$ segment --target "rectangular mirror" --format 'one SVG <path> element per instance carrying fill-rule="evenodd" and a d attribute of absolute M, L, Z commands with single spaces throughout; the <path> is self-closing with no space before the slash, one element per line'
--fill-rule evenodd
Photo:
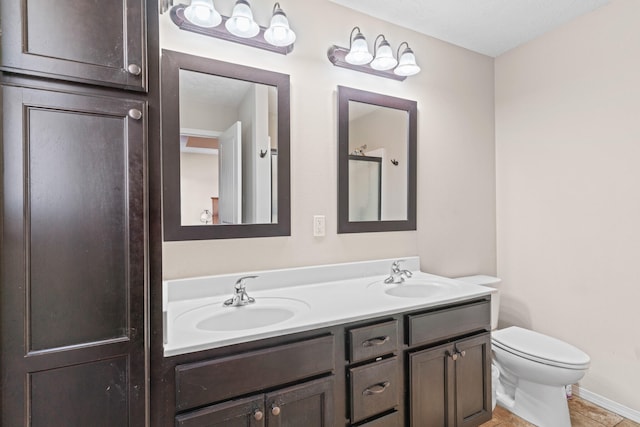
<path fill-rule="evenodd" d="M 412 101 L 339 86 L 338 91 L 338 164 L 339 168 L 338 185 L 338 233 L 416 230 L 416 168 L 417 104 Z"/>
<path fill-rule="evenodd" d="M 189 240 L 290 235 L 289 173 L 289 76 L 171 51 L 163 50 L 162 63 L 163 221 L 165 240 Z"/>

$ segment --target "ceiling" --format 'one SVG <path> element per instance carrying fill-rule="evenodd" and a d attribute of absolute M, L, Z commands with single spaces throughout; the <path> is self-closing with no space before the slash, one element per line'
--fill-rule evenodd
<path fill-rule="evenodd" d="M 563 24 L 610 2 L 612 0 L 394 0 L 329 0 L 363 13 L 488 56 L 496 57 Z M 375 36 L 375 29 L 362 29 L 366 37 L 371 38 Z"/>
<path fill-rule="evenodd" d="M 179 78 L 180 80 L 180 96 L 202 107 L 207 106 L 212 109 L 222 107 L 233 110 L 237 109 L 246 93 L 253 84 L 250 82 L 181 69 Z"/>

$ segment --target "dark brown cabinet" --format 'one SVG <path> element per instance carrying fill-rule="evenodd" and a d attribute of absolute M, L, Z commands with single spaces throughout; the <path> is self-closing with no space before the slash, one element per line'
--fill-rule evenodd
<path fill-rule="evenodd" d="M 490 333 L 483 333 L 472 337 L 426 349 L 409 353 L 410 403 L 410 425 L 414 427 L 425 426 L 476 426 L 491 419 L 490 348 Z"/>
<path fill-rule="evenodd" d="M 398 408 L 400 401 L 400 390 L 402 386 L 400 382 L 398 356 L 351 368 L 349 372 L 350 381 L 351 423 L 357 423 L 371 417 Z"/>
<path fill-rule="evenodd" d="M 346 426 L 369 427 L 476 427 L 491 419 L 490 332 L 490 299 L 482 297 L 471 300 L 329 327 L 165 358 L 165 399 L 157 411 L 164 411 L 156 425 L 186 427 L 238 426 L 265 427 L 281 426 L 300 427 Z"/>
<path fill-rule="evenodd" d="M 474 337 L 456 341 L 454 345 L 456 353 L 460 356 L 455 360 L 456 402 L 456 425 L 464 427 L 474 426 L 489 420 L 491 416 L 491 346 L 490 333 L 485 333 Z"/>
<path fill-rule="evenodd" d="M 192 427 L 225 425 L 284 427 L 329 427 L 334 425 L 334 377 L 331 372 L 335 369 L 334 335 L 326 335 L 246 352 L 226 357 L 208 359 L 175 366 L 176 396 L 176 410 L 184 412 L 176 416 L 176 425 L 180 427 Z M 255 395 L 248 399 L 237 400 L 245 395 Z M 320 375 L 324 378 L 312 380 Z M 286 386 L 293 383 L 299 383 L 292 386 Z M 204 406 L 204 409 L 195 409 Z"/>
<path fill-rule="evenodd" d="M 235 400 L 212 406 L 185 414 L 176 417 L 176 427 L 265 427 L 333 427 L 333 376 L 322 379 L 308 382 L 269 393 L 260 395 L 245 399 Z"/>
<path fill-rule="evenodd" d="M 1 0 L 0 13 L 2 17 L 1 64 L 3 70 L 78 82 L 143 91 L 147 89 L 146 31 L 145 0 L 125 0 L 113 2 L 78 0 Z"/>
<path fill-rule="evenodd" d="M 145 167 L 146 103 L 141 100 L 77 90 L 66 94 L 58 85 L 49 85 L 52 90 L 42 90 L 47 84 L 39 82 L 39 89 L 5 85 L 1 87 L 2 109 L 3 202 L 2 207 L 1 335 L 2 425 L 137 426 L 145 423 L 145 256 Z"/>
<path fill-rule="evenodd" d="M 401 392 L 403 385 L 400 374 L 401 368 L 399 353 L 399 322 L 395 318 L 385 321 L 363 326 L 348 329 L 346 333 L 348 342 L 347 349 L 347 355 L 350 366 L 347 371 L 349 387 L 349 411 L 348 416 L 351 425 L 359 423 L 369 419 L 372 425 L 398 425 L 399 416 L 397 412 L 400 408 Z"/>
<path fill-rule="evenodd" d="M 260 396 L 237 400 L 216 405 L 195 411 L 182 415 L 176 417 L 176 427 L 263 427 L 265 410 L 264 401 L 264 396 Z"/>
<path fill-rule="evenodd" d="M 333 385 L 334 381 L 332 376 L 269 393 L 265 396 L 266 426 L 271 427 L 333 427 Z"/>

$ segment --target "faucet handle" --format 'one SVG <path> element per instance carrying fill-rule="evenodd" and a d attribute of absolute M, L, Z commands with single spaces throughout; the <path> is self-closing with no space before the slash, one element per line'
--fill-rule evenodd
<path fill-rule="evenodd" d="M 237 291 L 244 290 L 245 288 L 245 281 L 248 279 L 254 279 L 260 277 L 256 275 L 250 275 L 248 276 L 244 276 L 239 278 L 235 283 L 235 290 Z"/>
<path fill-rule="evenodd" d="M 391 267 L 393 271 L 398 272 L 400 271 L 400 263 L 405 261 L 404 259 L 400 259 L 393 262 Z"/>

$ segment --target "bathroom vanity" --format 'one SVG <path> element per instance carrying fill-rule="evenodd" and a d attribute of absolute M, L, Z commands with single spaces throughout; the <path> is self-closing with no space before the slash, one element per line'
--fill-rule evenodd
<path fill-rule="evenodd" d="M 259 273 L 259 278 L 247 283 L 247 292 L 257 300 L 251 307 L 222 307 L 221 303 L 228 295 L 198 295 L 208 289 L 221 289 L 216 284 L 228 282 L 227 289 L 233 289 L 233 275 L 165 282 L 167 331 L 165 353 L 163 418 L 166 425 L 186 426 L 426 426 L 430 425 L 477 426 L 491 418 L 490 349 L 490 297 L 488 289 L 418 272 L 416 260 L 410 260 L 414 276 L 399 284 L 384 284 L 385 275 L 378 275 L 391 261 L 332 266 Z M 275 304 L 280 299 L 306 302 L 307 308 L 295 307 L 293 316 L 281 321 L 265 320 L 274 324 L 255 327 L 238 317 L 237 328 L 227 322 L 243 310 L 253 309 L 257 318 L 286 307 L 287 301 Z M 346 279 L 309 283 L 312 277 L 329 278 L 323 268 L 336 268 Z M 215 326 L 208 319 L 223 319 L 217 316 L 227 316 L 223 326 Z M 269 299 L 262 311 L 254 310 Z M 271 287 L 271 283 L 279 283 L 281 287 Z M 363 271 L 375 272 L 368 276 Z"/>

